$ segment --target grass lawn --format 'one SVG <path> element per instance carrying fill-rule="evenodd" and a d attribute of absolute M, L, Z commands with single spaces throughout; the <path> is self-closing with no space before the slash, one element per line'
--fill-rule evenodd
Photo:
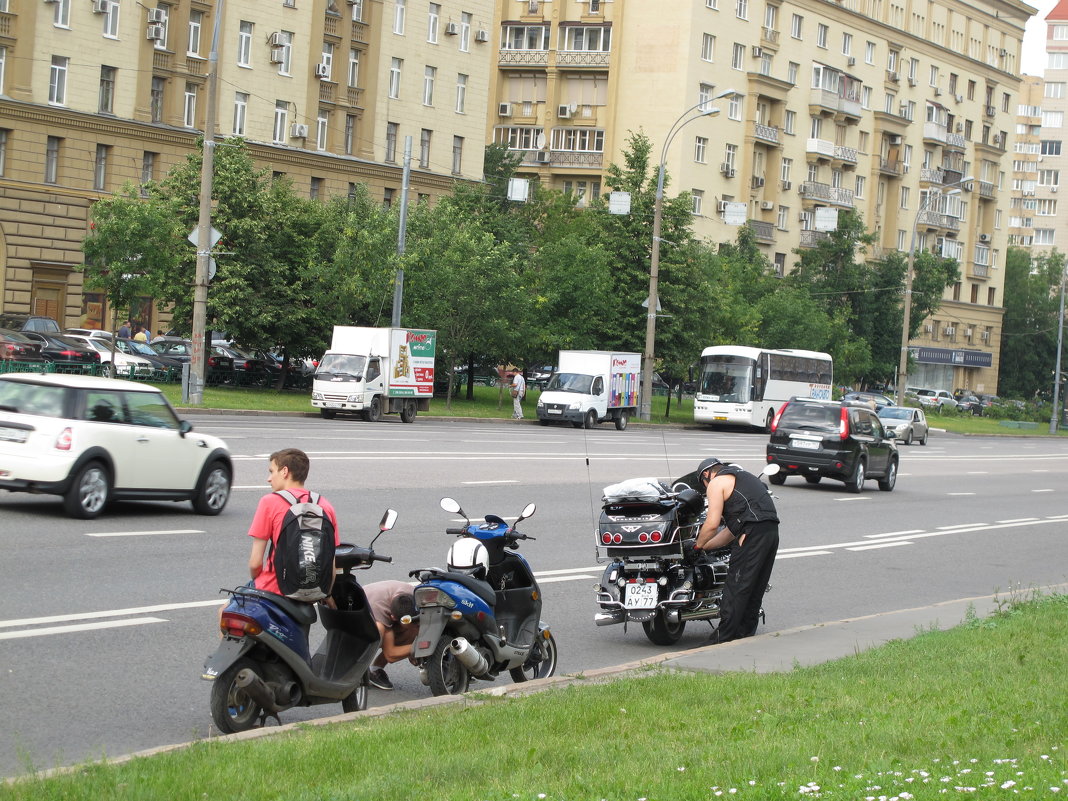
<path fill-rule="evenodd" d="M 691 799 L 830 799 L 1057 798 L 1068 793 L 1065 741 L 1068 725 L 1062 670 L 1068 659 L 1068 595 L 1011 600 L 990 618 L 973 619 L 950 631 L 929 631 L 849 658 L 784 674 L 691 674 L 658 669 L 603 684 L 578 685 L 518 698 L 471 697 L 471 703 L 393 713 L 246 741 L 203 741 L 187 749 L 112 765 L 86 765 L 64 775 L 0 785 L 0 799 L 35 801 L 90 799 L 236 800 L 447 799 L 451 801 L 598 801 L 687 801 Z"/>

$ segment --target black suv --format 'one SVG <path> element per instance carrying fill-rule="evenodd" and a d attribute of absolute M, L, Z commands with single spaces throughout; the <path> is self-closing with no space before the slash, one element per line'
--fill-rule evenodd
<path fill-rule="evenodd" d="M 789 475 L 802 475 L 809 484 L 816 484 L 824 477 L 843 481 L 850 492 L 860 492 L 866 479 L 878 479 L 879 490 L 892 491 L 896 482 L 899 457 L 894 435 L 887 435 L 875 411 L 867 404 L 855 402 L 835 402 L 804 398 L 792 398 L 780 410 L 773 421 L 767 451 L 767 462 L 780 466 L 780 472 L 768 478 L 774 484 L 783 484 Z"/>
<path fill-rule="evenodd" d="M 61 330 L 56 320 L 47 316 L 18 313 L 2 313 L 0 317 L 0 328 L 7 328 L 18 332 L 29 331 L 51 334 L 59 334 Z"/>

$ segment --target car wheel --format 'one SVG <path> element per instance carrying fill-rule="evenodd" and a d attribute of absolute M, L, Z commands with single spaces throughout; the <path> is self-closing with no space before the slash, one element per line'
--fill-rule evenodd
<path fill-rule="evenodd" d="M 597 413 L 594 409 L 590 409 L 586 414 L 583 423 L 583 427 L 587 429 L 592 429 L 598 424 L 598 417 Z"/>
<path fill-rule="evenodd" d="M 89 462 L 78 469 L 64 497 L 65 510 L 72 517 L 80 519 L 94 519 L 102 512 L 107 503 L 110 492 L 110 479 L 107 469 L 98 462 Z"/>
<path fill-rule="evenodd" d="M 199 514 L 213 516 L 220 514 L 225 507 L 229 499 L 231 484 L 231 471 L 224 463 L 216 461 L 208 466 L 199 481 L 192 501 L 194 510 Z"/>
<path fill-rule="evenodd" d="M 928 436 L 928 432 L 925 432 L 923 436 L 920 440 L 920 445 L 922 446 L 926 446 L 927 444 Z"/>
<path fill-rule="evenodd" d="M 336 410 L 321 409 L 320 409 L 321 418 L 330 420 L 335 419 L 336 415 Z"/>
<path fill-rule="evenodd" d="M 858 458 L 852 477 L 845 482 L 847 488 L 850 492 L 859 493 L 862 491 L 865 478 L 865 464 L 863 459 Z"/>
<path fill-rule="evenodd" d="M 779 471 L 781 472 L 768 476 L 770 483 L 777 485 L 781 485 L 785 484 L 786 478 L 786 473 Z"/>
<path fill-rule="evenodd" d="M 367 422 L 377 423 L 381 420 L 382 413 L 381 398 L 377 396 L 372 399 L 372 400 L 365 412 L 365 418 Z"/>
<path fill-rule="evenodd" d="M 897 471 L 898 465 L 897 460 L 891 460 L 885 477 L 878 480 L 878 486 L 881 491 L 889 492 L 893 490 L 896 483 Z"/>
<path fill-rule="evenodd" d="M 908 433 L 904 440 L 903 445 L 911 446 L 913 442 L 913 430 L 909 429 Z"/>
<path fill-rule="evenodd" d="M 115 375 L 115 368 L 113 363 L 109 362 L 101 364 L 100 368 L 100 372 L 101 376 L 108 378 L 113 378 Z"/>
<path fill-rule="evenodd" d="M 805 478 L 806 482 L 810 484 L 815 485 L 820 483 L 822 477 L 819 475 L 806 475 Z"/>
<path fill-rule="evenodd" d="M 626 412 L 620 412 L 615 421 L 615 426 L 617 430 L 622 431 L 626 429 L 629 421 L 628 416 Z"/>

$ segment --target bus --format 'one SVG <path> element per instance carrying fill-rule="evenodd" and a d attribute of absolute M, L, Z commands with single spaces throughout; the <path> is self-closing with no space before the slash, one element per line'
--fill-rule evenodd
<path fill-rule="evenodd" d="M 776 411 L 787 400 L 794 396 L 831 400 L 833 375 L 832 357 L 826 353 L 793 349 L 765 349 L 742 346 L 725 345 L 705 348 L 702 353 L 694 406 L 694 420 L 698 423 L 729 425 L 748 425 L 769 431 Z"/>

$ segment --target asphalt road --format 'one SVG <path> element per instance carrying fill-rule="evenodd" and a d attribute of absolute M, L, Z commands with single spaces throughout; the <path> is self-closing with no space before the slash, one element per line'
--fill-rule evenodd
<path fill-rule="evenodd" d="M 218 518 L 197 517 L 187 504 L 123 504 L 94 522 L 66 519 L 56 497 L 0 494 L 0 539 L 6 556 L 0 563 L 0 709 L 0 777 L 209 736 L 208 685 L 199 679 L 201 664 L 217 643 L 215 622 L 221 589 L 244 582 L 249 544 L 245 533 L 257 500 L 266 489 L 266 456 L 278 447 L 299 446 L 313 456 L 309 486 L 326 494 L 338 510 L 343 539 L 366 545 L 387 506 L 400 512 L 398 526 L 375 547 L 395 560 L 359 575 L 365 581 L 407 577 L 409 569 L 443 564 L 455 518 L 438 508 L 440 496 L 452 495 L 474 519 L 490 512 L 513 519 L 530 500 L 539 508 L 521 530 L 537 539 L 522 545 L 544 588 L 545 613 L 560 646 L 560 672 L 574 672 L 636 660 L 659 652 L 638 627 L 594 627 L 593 587 L 599 575 L 593 536 L 603 486 L 636 476 L 676 477 L 712 454 L 757 472 L 762 467 L 766 436 L 694 429 L 581 430 L 504 422 L 449 422 L 419 418 L 414 425 L 305 418 L 259 418 L 234 415 L 192 417 L 197 429 L 224 436 L 236 458 L 235 490 L 227 510 Z M 865 493 L 852 496 L 836 481 L 810 486 L 795 478 L 774 489 L 783 523 L 780 555 L 765 604 L 768 631 L 979 595 L 1066 582 L 1064 534 L 1068 519 L 1064 496 L 1067 445 L 1059 440 L 935 435 L 928 446 L 903 447 L 897 489 L 885 494 L 869 481 Z M 372 691 L 371 705 L 427 696 L 414 669 L 405 663 L 390 668 L 396 692 Z M 337 713 L 339 704 L 283 713 L 283 723 Z M 692 623 L 679 646 L 701 646 L 710 627 Z"/>

